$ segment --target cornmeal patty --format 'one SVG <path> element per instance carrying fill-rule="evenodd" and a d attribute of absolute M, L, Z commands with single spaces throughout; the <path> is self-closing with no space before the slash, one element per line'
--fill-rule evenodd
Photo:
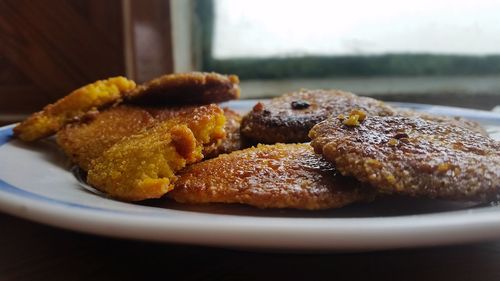
<path fill-rule="evenodd" d="M 146 128 L 154 125 L 156 121 L 147 110 L 138 107 L 121 105 L 99 112 L 97 111 L 86 115 L 78 122 L 68 124 L 56 134 L 56 139 L 58 144 L 69 158 L 83 169 L 88 170 L 92 160 L 102 155 L 102 153 L 123 138 L 140 132 Z"/>
<path fill-rule="evenodd" d="M 135 89 L 127 94 L 126 97 L 129 102 L 145 105 L 154 105 L 177 104 L 181 105 L 188 104 L 202 104 L 217 103 L 239 98 L 240 93 L 239 82 L 239 78 L 235 75 L 223 75 L 215 73 L 191 72 L 187 73 L 167 74 L 140 85 Z"/>
<path fill-rule="evenodd" d="M 347 126 L 346 121 L 333 117 L 314 126 L 309 135 L 313 140 L 311 144 L 317 153 L 321 153 L 328 161 L 332 162 L 343 175 L 352 176 L 363 182 L 368 183 L 381 192 L 448 199 L 479 201 L 488 201 L 497 199 L 500 189 L 500 143 L 473 131 L 452 124 L 433 121 L 415 117 L 388 117 L 368 116 L 357 125 Z"/>
<path fill-rule="evenodd" d="M 227 153 L 244 148 L 246 144 L 240 134 L 240 130 L 241 116 L 236 112 L 228 108 L 223 108 L 225 119 L 226 121 L 224 127 L 226 134 L 225 138 L 217 140 L 217 142 L 206 144 L 203 149 L 203 154 L 205 159 L 215 157 L 223 153 Z M 176 116 L 185 111 L 189 111 L 197 106 L 180 106 L 178 107 L 171 107 L 155 108 L 147 107 L 148 112 L 157 120 L 160 121 L 167 120 Z"/>
<path fill-rule="evenodd" d="M 478 123 L 474 121 L 458 116 L 449 116 L 437 115 L 424 112 L 415 111 L 410 109 L 401 109 L 397 108 L 395 115 L 399 116 L 408 117 L 419 117 L 426 120 L 434 121 L 442 123 L 446 123 L 451 124 L 465 128 L 479 133 L 484 136 L 488 136 L 488 134 L 484 128 Z"/>
<path fill-rule="evenodd" d="M 242 119 L 242 134 L 249 139 L 258 143 L 274 143 L 279 142 L 286 143 L 305 142 L 309 141 L 308 132 L 314 125 L 326 119 L 331 115 L 336 115 L 348 112 L 353 108 L 359 108 L 371 115 L 391 115 L 395 112 L 390 106 L 386 105 L 382 102 L 368 97 L 360 97 L 348 92 L 336 90 L 302 90 L 297 92 L 289 93 L 265 102 L 261 102 L 255 105 L 252 110 Z"/>
<path fill-rule="evenodd" d="M 70 123 L 58 132 L 56 140 L 59 145 L 68 157 L 75 163 L 85 170 L 89 170 L 91 161 L 99 157 L 109 148 L 123 138 L 136 134 L 154 125 L 159 122 L 166 121 L 184 114 L 188 114 L 197 108 L 195 106 L 177 107 L 143 107 L 128 105 L 119 105 L 100 112 L 96 111 L 91 112 L 83 116 L 79 122 Z M 241 118 L 236 112 L 228 109 L 224 109 L 226 138 L 216 140 L 212 143 L 205 144 L 203 151 L 205 158 L 212 158 L 222 153 L 226 153 L 243 148 L 244 144 L 240 136 L 239 129 L 239 125 Z"/>
<path fill-rule="evenodd" d="M 248 147 L 247 143 L 242 137 L 240 131 L 241 116 L 236 112 L 228 108 L 224 108 L 224 114 L 226 118 L 226 122 L 224 128 L 226 132 L 226 138 L 219 143 L 215 143 L 211 145 L 205 146 L 203 152 L 205 159 L 213 158 L 219 155 L 224 153 L 228 153 Z"/>
<path fill-rule="evenodd" d="M 175 184 L 174 190 L 169 193 L 170 197 L 179 202 L 186 203 L 209 203 L 213 202 L 246 204 L 262 208 L 291 208 L 312 210 L 316 209 L 337 208 L 359 201 L 367 201 L 373 199 L 373 193 L 370 189 L 362 188 L 362 184 L 351 178 L 344 177 L 338 174 L 333 166 L 319 155 L 315 154 L 309 144 L 277 144 L 275 145 L 261 145 L 243 150 L 221 155 L 216 158 L 192 165 L 181 171 Z"/>
<path fill-rule="evenodd" d="M 82 87 L 74 91 L 52 104 L 49 104 L 40 111 L 33 114 L 14 128 L 14 135 L 24 141 L 34 141 L 54 134 L 66 124 L 75 119 L 81 117 L 94 108 L 100 108 L 111 104 L 120 100 L 125 92 L 132 90 L 136 86 L 135 82 L 122 77 L 114 77 L 104 80 L 100 80 Z"/>
<path fill-rule="evenodd" d="M 154 126 L 139 133 L 123 138 L 108 149 L 100 156 L 91 162 L 87 179 L 89 184 L 113 197 L 127 201 L 136 201 L 160 197 L 173 188 L 172 183 L 176 178 L 175 173 L 189 164 L 200 161 L 203 157 L 202 151 L 203 145 L 217 141 L 225 136 L 224 126 L 225 118 L 222 109 L 215 105 L 197 107 L 191 111 L 181 114 L 177 117 L 160 122 Z"/>

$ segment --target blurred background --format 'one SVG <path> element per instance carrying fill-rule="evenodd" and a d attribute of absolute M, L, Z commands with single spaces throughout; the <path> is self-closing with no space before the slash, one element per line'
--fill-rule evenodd
<path fill-rule="evenodd" d="M 500 23 L 498 19 L 500 1 L 479 0 L 475 1 L 430 0 L 410 1 L 380 0 L 376 1 L 278 0 L 269 1 L 191 0 L 53 0 L 38 1 L 16 0 L 0 0 L 0 123 L 4 124 L 17 121 L 82 85 L 111 76 L 125 75 L 140 83 L 166 73 L 198 70 L 240 75 L 242 82 L 242 98 L 266 98 L 302 88 L 338 88 L 386 100 L 452 105 L 490 110 L 500 103 Z"/>

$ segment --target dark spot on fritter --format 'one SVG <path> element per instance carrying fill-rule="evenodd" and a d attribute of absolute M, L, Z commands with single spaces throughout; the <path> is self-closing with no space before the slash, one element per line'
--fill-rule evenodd
<path fill-rule="evenodd" d="M 298 100 L 296 101 L 292 101 L 291 104 L 292 109 L 305 109 L 309 107 L 311 105 L 306 101 L 302 100 Z"/>
<path fill-rule="evenodd" d="M 253 107 L 253 111 L 254 111 L 258 112 L 263 110 L 264 108 L 264 107 L 263 103 L 259 102 Z"/>
<path fill-rule="evenodd" d="M 402 132 L 398 133 L 393 137 L 396 139 L 400 139 L 407 138 L 409 137 L 407 133 L 400 133 Z"/>

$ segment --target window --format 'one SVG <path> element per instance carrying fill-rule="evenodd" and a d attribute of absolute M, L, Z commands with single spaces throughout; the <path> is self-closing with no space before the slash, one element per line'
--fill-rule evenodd
<path fill-rule="evenodd" d="M 436 1 L 426 0 L 409 2 L 392 0 L 366 1 L 357 0 L 347 1 L 304 0 L 272 1 L 259 0 L 245 1 L 217 0 L 199 0 L 196 6 L 196 14 L 201 24 L 201 66 L 203 70 L 237 74 L 243 79 L 275 80 L 292 79 L 292 84 L 302 83 L 307 85 L 330 86 L 342 86 L 362 92 L 398 93 L 405 89 L 414 93 L 427 92 L 459 92 L 468 91 L 499 92 L 500 56 L 500 27 L 497 13 L 500 9 L 500 1 L 456 1 L 450 0 Z M 464 77 L 469 77 L 473 83 L 465 83 Z"/>

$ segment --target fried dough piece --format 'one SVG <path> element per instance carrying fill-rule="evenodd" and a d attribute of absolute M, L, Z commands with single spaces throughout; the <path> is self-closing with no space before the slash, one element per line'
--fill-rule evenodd
<path fill-rule="evenodd" d="M 223 108 L 226 122 L 224 128 L 227 137 L 220 139 L 213 143 L 205 144 L 203 151 L 204 159 L 213 158 L 224 153 L 229 153 L 246 147 L 246 143 L 241 136 L 240 131 L 241 116 L 236 112 L 228 108 Z M 156 119 L 160 121 L 172 118 L 186 111 L 193 110 L 197 106 L 177 106 L 179 107 L 150 108 L 152 107 L 146 108 L 151 115 Z"/>
<path fill-rule="evenodd" d="M 211 145 L 204 147 L 203 154 L 205 155 L 205 159 L 214 158 L 221 154 L 228 153 L 245 148 L 247 145 L 241 135 L 240 130 L 241 116 L 236 112 L 228 108 L 224 108 L 224 114 L 226 118 L 225 128 L 226 134 L 226 138 L 219 143 L 215 143 Z"/>
<path fill-rule="evenodd" d="M 373 196 L 371 189 L 364 189 L 360 183 L 356 180 L 338 175 L 334 167 L 320 156 L 314 153 L 309 144 L 276 144 L 274 145 L 262 145 L 238 151 L 192 165 L 181 171 L 172 191 L 168 195 L 176 201 L 184 203 L 237 203 L 246 204 L 262 208 L 290 208 L 314 210 L 316 209 L 339 208 L 354 202 L 371 200 Z"/>
<path fill-rule="evenodd" d="M 156 121 L 144 108 L 125 105 L 121 105 L 101 112 L 96 112 L 92 114 L 88 114 L 83 117 L 81 122 L 68 124 L 56 134 L 56 139 L 58 144 L 69 158 L 83 169 L 88 171 L 92 160 L 98 158 L 105 151 L 117 142 L 124 138 L 140 132 L 146 128 L 154 125 Z"/>
<path fill-rule="evenodd" d="M 488 201 L 497 199 L 500 191 L 500 143 L 470 130 L 450 124 L 413 117 L 385 117 L 369 116 L 357 126 L 345 126 L 343 121 L 333 117 L 314 126 L 309 135 L 313 140 L 311 144 L 317 153 L 321 153 L 328 161 L 332 162 L 343 175 L 352 176 L 363 182 L 369 183 L 381 192 L 455 200 Z"/>
<path fill-rule="evenodd" d="M 121 105 L 99 112 L 93 112 L 85 115 L 80 122 L 71 123 L 67 125 L 57 133 L 57 142 L 64 152 L 72 161 L 85 170 L 89 170 L 91 161 L 99 157 L 109 148 L 117 142 L 124 138 L 140 132 L 145 129 L 152 126 L 158 122 L 165 121 L 193 111 L 197 107 L 175 107 L 159 108 L 141 107 L 129 105 Z M 213 158 L 220 154 L 229 152 L 241 149 L 244 145 L 239 133 L 239 124 L 241 117 L 235 112 L 229 109 L 225 108 L 224 113 L 226 120 L 225 126 L 226 138 L 204 145 L 203 153 L 206 158 Z"/>
<path fill-rule="evenodd" d="M 397 116 L 412 117 L 419 117 L 423 119 L 442 123 L 446 123 L 451 124 L 465 128 L 476 132 L 484 136 L 488 136 L 488 134 L 484 128 L 478 123 L 458 116 L 444 116 L 421 112 L 416 111 L 408 109 L 397 109 L 396 114 Z"/>
<path fill-rule="evenodd" d="M 242 134 L 249 139 L 259 143 L 271 143 L 282 142 L 286 143 L 303 142 L 309 141 L 308 132 L 314 125 L 326 119 L 331 115 L 337 115 L 345 113 L 349 111 L 353 108 L 359 108 L 371 115 L 380 115 L 384 116 L 393 114 L 394 110 L 389 106 L 380 101 L 366 97 L 360 97 L 348 92 L 336 90 L 299 90 L 301 91 L 285 94 L 266 102 L 260 103 L 254 106 L 253 110 L 243 117 L 242 126 Z"/>
<path fill-rule="evenodd" d="M 183 113 L 176 117 L 159 123 L 143 132 L 124 138 L 112 146 L 91 163 L 87 179 L 89 183 L 98 189 L 116 198 L 127 201 L 137 201 L 152 198 L 159 198 L 173 188 L 172 183 L 175 179 L 175 173 L 189 164 L 200 161 L 203 157 L 202 151 L 203 145 L 225 137 L 224 127 L 225 119 L 222 109 L 215 105 L 197 107 L 191 112 Z"/>
<path fill-rule="evenodd" d="M 48 105 L 41 111 L 33 114 L 20 124 L 14 128 L 14 135 L 24 141 L 34 141 L 51 135 L 58 131 L 67 123 L 77 118 L 82 116 L 93 108 L 100 108 L 113 103 L 121 99 L 124 93 L 131 90 L 136 86 L 134 81 L 121 77 L 115 77 L 104 80 L 100 80 L 77 89 L 53 104 Z"/>
<path fill-rule="evenodd" d="M 126 97 L 130 102 L 145 105 L 190 104 L 202 104 L 217 103 L 239 98 L 240 93 L 239 82 L 239 78 L 235 75 L 228 76 L 215 73 L 192 72 L 188 73 L 167 74 L 138 86 L 134 91 L 127 93 Z"/>

